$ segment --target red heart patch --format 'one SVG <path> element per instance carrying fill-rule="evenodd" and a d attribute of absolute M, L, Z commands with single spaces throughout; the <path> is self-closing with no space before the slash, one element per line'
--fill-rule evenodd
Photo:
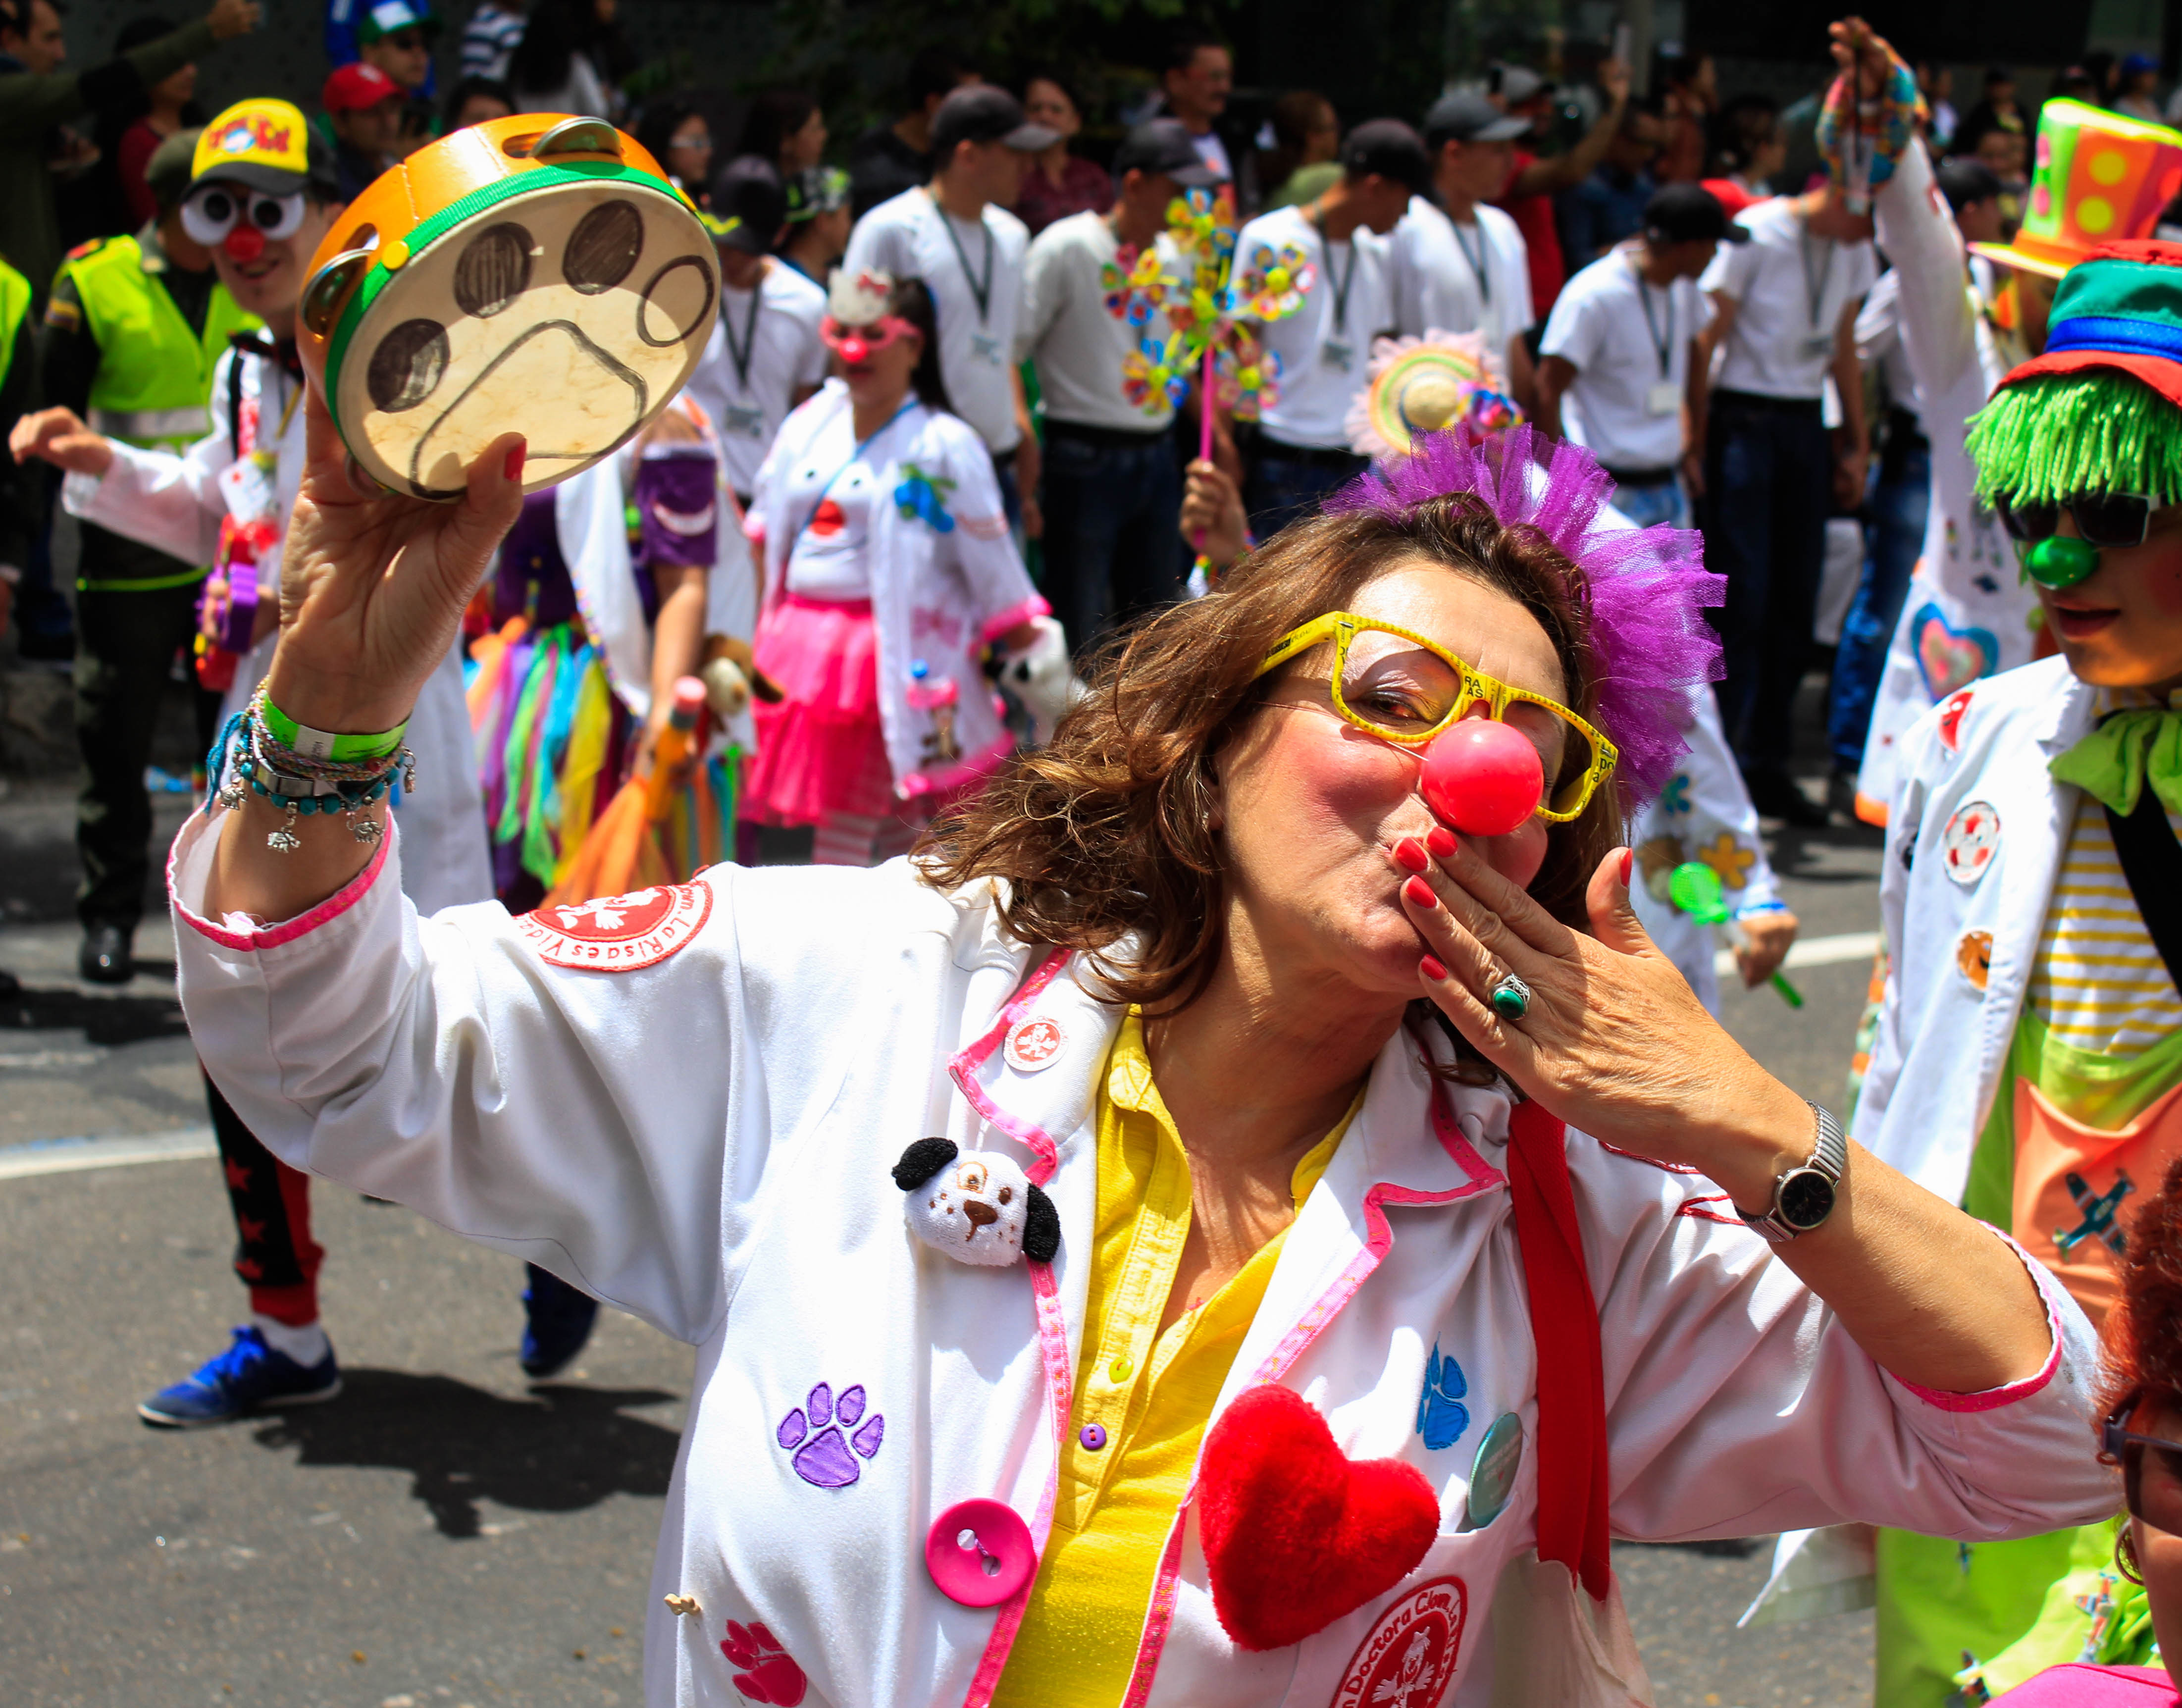
<path fill-rule="evenodd" d="M 1398 1460 L 1351 1461 L 1340 1451 L 1320 1412 L 1293 1391 L 1271 1384 L 1249 1389 L 1234 1401 L 1207 1434 L 1197 1497 L 1216 1614 L 1230 1637 L 1242 1648 L 1262 1652 L 1293 1644 L 1384 1594 L 1421 1563 L 1437 1534 L 1440 1508 L 1431 1485 L 1417 1469 Z"/>

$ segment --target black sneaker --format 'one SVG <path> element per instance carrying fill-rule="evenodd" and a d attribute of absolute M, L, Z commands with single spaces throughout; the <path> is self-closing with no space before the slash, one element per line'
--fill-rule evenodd
<path fill-rule="evenodd" d="M 598 1310 L 596 1300 L 535 1265 L 526 1265 L 528 1285 L 522 1297 L 526 1308 L 526 1323 L 518 1358 L 523 1371 L 534 1379 L 543 1379 L 560 1372 L 579 1356 L 592 1332 Z"/>
<path fill-rule="evenodd" d="M 1762 771 L 1746 774 L 1746 784 L 1753 805 L 1760 816 L 1781 820 L 1795 829 L 1825 828 L 1830 821 L 1827 809 L 1810 800 L 1789 776 L 1779 772 Z"/>
<path fill-rule="evenodd" d="M 106 984 L 124 984 L 132 980 L 136 973 L 131 942 L 132 932 L 117 924 L 104 923 L 88 926 L 79 950 L 78 964 L 80 976 L 87 982 Z"/>

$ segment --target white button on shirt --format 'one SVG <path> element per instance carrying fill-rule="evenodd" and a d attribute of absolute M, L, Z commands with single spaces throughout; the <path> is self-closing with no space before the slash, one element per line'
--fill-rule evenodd
<path fill-rule="evenodd" d="M 1350 449 L 1346 424 L 1350 404 L 1366 385 L 1372 339 L 1393 330 L 1394 316 L 1387 240 L 1359 226 L 1349 241 L 1327 243 L 1301 209 L 1284 207 L 1246 224 L 1238 236 L 1237 272 L 1254 266 L 1254 250 L 1293 245 L 1316 269 L 1316 280 L 1295 313 L 1262 326 L 1263 342 L 1282 358 L 1278 402 L 1261 412 L 1264 435 L 1277 443 L 1305 448 Z"/>
<path fill-rule="evenodd" d="M 1710 304 L 1691 280 L 1679 279 L 1664 289 L 1646 284 L 1637 274 L 1642 252 L 1620 248 L 1584 268 L 1566 283 L 1549 318 L 1541 347 L 1542 358 L 1560 357 L 1577 370 L 1564 397 L 1565 424 L 1570 438 L 1585 446 L 1608 468 L 1632 471 L 1673 468 L 1683 452 L 1682 401 L 1687 380 L 1690 340 L 1713 318 Z"/>
<path fill-rule="evenodd" d="M 989 204 L 976 225 L 944 214 L 927 188 L 912 188 L 870 210 L 855 226 L 842 265 L 851 273 L 869 269 L 923 280 L 933 296 L 939 321 L 940 367 L 954 413 L 974 428 L 996 457 L 1014 450 L 1020 438 L 1011 366 L 1020 320 L 1027 229 L 1012 213 Z"/>

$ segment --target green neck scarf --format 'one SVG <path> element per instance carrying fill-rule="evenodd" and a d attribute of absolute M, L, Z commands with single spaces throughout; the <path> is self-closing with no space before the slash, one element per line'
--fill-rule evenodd
<path fill-rule="evenodd" d="M 2169 812 L 2182 813 L 2182 713 L 2154 707 L 2122 710 L 2107 718 L 2098 728 L 2049 762 L 2049 772 L 2056 780 L 2081 788 L 2124 818 L 2135 812 L 2147 778 L 2154 793 Z"/>

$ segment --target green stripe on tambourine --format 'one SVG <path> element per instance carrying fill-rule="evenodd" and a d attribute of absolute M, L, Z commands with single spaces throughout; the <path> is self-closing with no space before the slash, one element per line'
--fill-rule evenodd
<path fill-rule="evenodd" d="M 346 447 L 355 453 L 338 406 L 339 380 L 349 343 L 378 296 L 402 271 L 407 271 L 433 244 L 483 211 L 523 197 L 579 182 L 616 181 L 656 194 L 688 212 L 686 200 L 666 180 L 620 162 L 600 160 L 537 165 L 531 169 L 500 179 L 446 206 L 397 239 L 382 233 L 379 248 L 398 240 L 407 250 L 402 269 L 390 269 L 376 260 L 344 308 L 330 341 L 326 385 L 329 409 Z"/>

